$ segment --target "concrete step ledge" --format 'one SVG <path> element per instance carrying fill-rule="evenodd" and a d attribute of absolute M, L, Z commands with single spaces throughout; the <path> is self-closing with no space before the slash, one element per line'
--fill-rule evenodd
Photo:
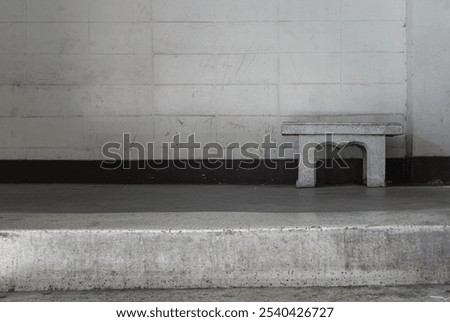
<path fill-rule="evenodd" d="M 198 223 L 198 229 L 177 227 L 174 219 L 167 228 L 157 224 L 154 230 L 143 222 L 141 230 L 136 227 L 133 217 L 164 218 L 164 214 L 117 214 L 113 217 L 123 223 L 108 230 L 105 223 L 96 225 L 103 228 L 85 229 L 0 229 L 0 291 L 86 290 L 97 289 L 144 289 L 246 287 L 288 287 L 444 284 L 450 282 L 450 230 L 448 213 L 442 211 L 438 214 L 430 214 L 428 222 L 423 214 L 362 213 L 358 216 L 354 214 L 305 214 L 205 213 L 200 215 L 203 225 Z M 182 222 L 189 222 L 189 216 L 199 223 L 199 214 L 189 213 L 167 214 L 168 220 L 182 216 Z M 218 216 L 231 221 L 229 225 L 222 224 L 222 229 L 207 222 Z M 309 218 L 304 225 L 292 223 L 293 217 L 301 223 L 303 218 Z M 129 217 L 131 229 L 124 228 L 124 219 Z M 261 219 L 258 224 L 250 225 L 258 214 Z M 55 214 L 39 214 L 43 217 L 54 218 Z M 96 214 L 89 214 L 92 221 Z M 264 227 L 263 222 L 273 223 Z M 381 224 L 375 225 L 376 221 L 381 219 Z M 337 220 L 340 224 L 330 225 Z M 372 224 L 359 224 L 365 221 Z M 46 222 L 41 217 L 39 222 Z M 408 218 L 412 224 L 407 225 Z"/>
<path fill-rule="evenodd" d="M 352 287 L 332 287 L 272 288 L 237 288 L 191 289 L 176 289 L 108 290 L 68 291 L 24 292 L 0 292 L 0 302 L 136 302 L 272 302 L 276 301 L 283 302 L 450 302 L 450 285 L 410 285 L 408 286 L 374 286 Z"/>

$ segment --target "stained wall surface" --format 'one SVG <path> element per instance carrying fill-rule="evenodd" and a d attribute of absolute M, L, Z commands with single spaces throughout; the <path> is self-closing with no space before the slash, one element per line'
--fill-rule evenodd
<path fill-rule="evenodd" d="M 231 142 L 262 142 L 264 135 L 270 132 L 278 143 L 289 140 L 280 136 L 281 124 L 285 120 L 392 121 L 406 123 L 406 0 L 82 0 L 0 0 L 0 159 L 56 159 L 87 160 L 102 159 L 101 148 L 108 141 L 122 142 L 122 133 L 131 133 L 131 139 L 142 143 L 153 142 L 158 146 L 180 132 L 182 141 L 192 132 L 202 144 L 212 141 L 225 145 Z M 437 117 L 420 118 L 421 109 L 428 108 L 428 100 L 422 104 L 422 92 L 415 90 L 413 112 L 416 134 L 414 145 L 415 151 L 434 154 L 450 153 L 450 145 L 429 144 L 436 138 L 444 139 L 444 126 Z M 438 35 L 432 42 L 435 47 L 419 42 L 413 52 L 421 52 L 414 62 L 422 69 L 431 63 L 441 75 L 425 75 L 438 81 L 450 79 L 439 62 L 449 65 L 443 56 L 435 63 L 427 55 L 435 56 L 438 43 L 450 44 L 446 38 Z M 443 100 L 448 95 L 443 86 L 427 91 L 424 99 L 432 97 L 437 113 L 449 113 Z M 406 152 L 405 136 L 388 141 L 388 157 L 403 157 Z M 435 29 L 448 23 L 442 10 L 448 10 L 448 1 L 431 1 L 441 7 L 428 10 L 442 18 L 435 23 L 421 23 Z M 421 15 L 426 6 L 419 1 L 413 1 L 418 10 L 414 17 Z M 426 38 L 419 26 L 413 37 Z M 153 158 L 165 158 L 158 148 Z"/>
<path fill-rule="evenodd" d="M 408 141 L 409 150 L 413 156 L 450 156 L 450 58 L 450 0 L 435 0 L 427 1 L 413 0 L 408 2 L 408 85 L 408 125 L 410 134 Z"/>

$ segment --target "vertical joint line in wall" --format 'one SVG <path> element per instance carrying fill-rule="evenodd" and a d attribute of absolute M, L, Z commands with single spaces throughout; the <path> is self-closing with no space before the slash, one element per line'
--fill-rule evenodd
<path fill-rule="evenodd" d="M 155 126 L 156 128 L 155 111 L 155 61 L 154 34 L 155 36 L 154 29 L 154 2 L 155 1 L 151 0 L 150 4 L 151 6 L 150 24 L 151 28 L 151 59 L 152 67 L 151 65 L 152 73 L 152 81 L 151 88 L 152 94 L 151 92 L 152 97 L 151 104 L 152 104 L 151 108 L 152 124 L 152 130 L 153 142 L 157 141 L 156 140 L 156 131 Z M 152 155 L 153 157 L 153 153 L 152 151 Z"/>
<path fill-rule="evenodd" d="M 343 88 L 343 59 L 342 32 L 342 0 L 340 0 L 339 7 L 340 12 L 339 15 L 339 23 L 340 21 L 339 28 L 339 35 L 340 39 L 339 43 L 340 49 L 340 78 L 341 96 L 341 100 L 342 102 Z"/>
<path fill-rule="evenodd" d="M 23 7 L 25 14 L 24 22 L 25 36 L 24 42 L 25 50 L 25 62 L 24 69 L 23 82 L 26 86 L 28 82 L 26 78 L 27 74 L 28 58 L 29 58 L 28 51 L 28 43 L 27 39 L 28 25 L 28 18 L 27 5 L 27 1 L 25 1 L 24 4 L 24 9 Z M 27 100 L 25 100 L 26 108 L 28 108 L 27 104 L 28 104 Z"/>
<path fill-rule="evenodd" d="M 409 30 L 411 30 L 411 22 L 412 16 L 410 13 L 410 8 L 412 4 L 408 1 L 405 1 L 405 13 L 404 17 L 405 37 L 405 68 L 406 72 L 405 87 L 406 96 L 405 107 L 405 115 L 404 120 L 406 129 L 405 132 L 405 139 L 406 155 L 410 157 L 413 155 L 413 141 L 412 130 L 414 125 L 412 117 L 410 115 L 411 109 L 410 92 L 413 75 L 412 73 L 413 55 L 413 51 L 409 49 L 411 45 L 412 46 L 410 37 Z"/>
<path fill-rule="evenodd" d="M 216 12 L 217 8 L 217 2 L 214 0 L 213 5 L 213 57 L 214 75 L 218 76 L 216 75 L 217 70 L 218 58 L 217 51 L 217 39 L 218 35 L 217 30 L 217 16 Z M 214 131 L 214 135 L 216 143 L 218 140 L 218 127 L 217 112 L 216 112 L 215 112 L 213 117 Z M 214 111 L 217 111 L 216 107 L 216 94 L 217 86 L 225 86 L 222 84 L 218 85 L 214 82 L 212 94 L 212 106 L 213 104 Z"/>
<path fill-rule="evenodd" d="M 27 1 L 24 1 L 24 7 L 25 17 L 24 21 L 25 27 L 24 25 L 25 33 L 25 62 L 23 78 L 25 98 L 25 110 L 28 111 L 28 100 L 26 94 L 27 89 L 28 91 L 27 80 L 27 68 L 29 56 L 28 53 L 28 43 L 27 38 L 28 22 Z M 26 124 L 25 133 L 24 143 L 26 148 L 28 145 L 28 141 L 27 143 L 28 137 L 28 124 Z M 29 159 L 27 153 L 28 149 L 25 149 L 24 154 L 25 159 Z M 22 115 L 24 114 L 18 113 L 15 114 L 18 115 Z"/>
<path fill-rule="evenodd" d="M 92 56 L 91 41 L 91 6 L 89 2 L 88 7 L 88 13 L 87 11 L 88 17 L 87 16 L 88 24 L 87 22 L 88 32 L 88 69 L 89 73 L 88 74 L 88 78 L 93 78 L 92 77 L 92 65 L 91 60 Z M 95 115 L 97 115 L 97 110 L 95 113 L 91 110 L 93 109 L 92 102 L 92 98 L 93 90 L 91 85 L 91 81 L 92 80 L 88 79 L 88 84 L 89 84 L 86 89 L 88 93 L 88 110 L 89 110 Z M 82 84 L 81 84 L 81 86 L 86 86 Z M 91 154 L 93 153 L 91 150 Z"/>
<path fill-rule="evenodd" d="M 88 3 L 87 12 L 88 18 L 87 16 L 88 39 L 88 78 L 87 83 L 88 85 L 84 84 L 80 84 L 81 87 L 86 87 L 82 91 L 86 90 L 88 97 L 88 110 L 92 112 L 94 115 L 98 115 L 97 111 L 93 112 L 92 97 L 94 90 L 91 84 L 93 75 L 92 74 L 92 51 L 91 44 L 92 40 L 91 33 L 91 5 L 92 4 Z M 92 159 L 92 155 L 95 159 L 97 157 L 95 152 L 91 148 L 90 154 Z M 88 137 L 92 135 L 90 131 L 86 131 Z M 95 138 L 95 147 L 97 144 L 97 138 Z M 100 158 L 104 159 L 101 152 Z M 87 140 L 90 141 L 90 138 Z"/>
<path fill-rule="evenodd" d="M 277 105 L 278 119 L 279 121 L 281 116 L 280 97 L 280 93 L 281 89 L 280 82 L 280 54 L 281 50 L 280 41 L 280 0 L 278 0 L 277 3 L 277 55 Z"/>

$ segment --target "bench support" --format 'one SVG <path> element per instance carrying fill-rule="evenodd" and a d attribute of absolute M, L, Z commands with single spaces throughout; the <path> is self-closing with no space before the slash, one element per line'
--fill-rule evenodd
<path fill-rule="evenodd" d="M 366 178 L 368 187 L 382 187 L 386 186 L 385 178 L 386 166 L 386 138 L 383 136 L 374 136 L 367 139 L 370 143 L 366 145 L 366 154 L 364 160 L 365 160 L 364 164 L 366 168 Z"/>
<path fill-rule="evenodd" d="M 316 160 L 316 150 L 318 146 L 328 144 L 342 146 L 346 144 L 351 145 L 357 145 L 361 147 L 363 151 L 363 177 L 368 187 L 383 187 L 387 184 L 385 183 L 386 145 L 386 140 L 384 135 L 333 135 L 333 142 L 327 141 L 324 135 L 303 135 L 298 137 L 300 149 L 298 171 L 298 178 L 296 184 L 297 188 L 311 188 L 316 186 L 316 168 L 315 164 Z"/>

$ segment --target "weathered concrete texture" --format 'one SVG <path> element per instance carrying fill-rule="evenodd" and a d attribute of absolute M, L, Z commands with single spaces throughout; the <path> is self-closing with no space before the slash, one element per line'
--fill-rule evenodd
<path fill-rule="evenodd" d="M 329 145 L 337 146 L 341 148 L 350 145 L 356 145 L 362 148 L 363 154 L 363 178 L 366 182 L 368 187 L 384 187 L 386 184 L 385 180 L 386 172 L 386 136 L 397 136 L 403 134 L 403 125 L 395 123 L 310 123 L 299 122 L 288 122 L 283 124 L 282 129 L 282 135 L 298 136 L 299 144 L 299 156 L 298 179 L 295 185 L 299 188 L 310 188 L 316 186 L 316 150 L 318 146 Z"/>
<path fill-rule="evenodd" d="M 450 120 L 449 89 L 450 85 L 449 61 L 450 49 L 450 43 L 448 35 L 450 31 L 450 20 L 444 18 L 450 15 L 449 1 L 435 0 L 426 1 L 416 0 L 409 0 L 407 4 L 407 59 L 408 73 L 407 113 L 409 150 L 413 156 L 450 156 L 449 126 Z"/>
<path fill-rule="evenodd" d="M 406 286 L 388 287 L 384 286 L 370 287 L 296 288 L 242 288 L 220 289 L 146 290 L 66 291 L 28 292 L 16 292 L 0 293 L 0 302 L 30 302 L 34 301 L 45 302 L 140 302 L 274 302 L 278 301 L 283 302 L 395 302 L 450 302 L 450 285 L 420 285 L 418 286 Z"/>
<path fill-rule="evenodd" d="M 115 289 L 247 287 L 270 286 L 274 287 L 429 284 L 450 282 L 450 189 L 443 187 L 424 188 L 398 187 L 376 190 L 359 187 L 326 188 L 300 191 L 290 187 L 213 186 L 119 186 L 1 185 L 0 223 L 0 291 Z"/>
<path fill-rule="evenodd" d="M 282 128 L 282 135 L 322 135 L 329 133 L 339 135 L 372 135 L 395 136 L 403 134 L 403 126 L 398 123 L 374 123 L 354 122 L 350 123 L 340 122 L 284 122 Z"/>
<path fill-rule="evenodd" d="M 1 272 L 0 291 L 16 290 L 20 291 L 149 288 L 265 287 L 273 287 L 432 284 L 450 282 L 450 230 L 447 226 L 351 227 L 269 227 L 262 229 L 184 230 L 175 228 L 171 230 L 118 230 L 2 231 L 0 249 L 2 256 L 0 263 Z"/>
<path fill-rule="evenodd" d="M 158 150 L 156 158 L 167 158 L 160 150 L 161 144 L 179 132 L 183 139 L 194 132 L 202 144 L 218 141 L 225 146 L 232 142 L 261 142 L 265 134 L 272 133 L 276 142 L 281 143 L 280 121 L 303 116 L 319 120 L 321 116 L 338 117 L 343 114 L 347 120 L 355 121 L 362 117 L 392 121 L 404 118 L 406 107 L 405 0 L 364 1 L 358 0 L 335 1 L 261 0 L 132 0 L 124 1 L 91 0 L 1 0 L 0 27 L 0 159 L 52 159 L 81 160 L 104 159 L 100 148 L 107 142 L 120 142 L 123 133 L 130 133 L 136 143 L 154 142 Z M 401 156 L 405 148 L 404 140 L 392 141 L 393 149 L 387 154 L 393 157 Z"/>

